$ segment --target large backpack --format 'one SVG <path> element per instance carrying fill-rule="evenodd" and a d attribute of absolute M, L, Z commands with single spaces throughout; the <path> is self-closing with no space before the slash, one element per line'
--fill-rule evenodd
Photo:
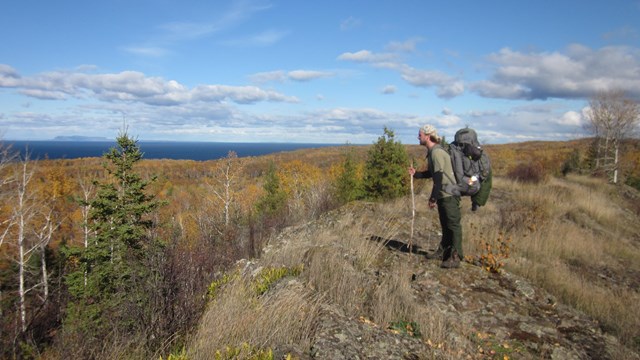
<path fill-rule="evenodd" d="M 484 205 L 491 187 L 491 165 L 489 157 L 479 143 L 477 137 L 477 133 L 472 129 L 467 127 L 457 131 L 454 138 L 454 142 L 450 143 L 447 149 L 450 155 L 455 178 L 456 185 L 450 186 L 446 186 L 444 190 L 452 194 L 462 196 L 476 196 L 484 186 L 482 200 L 480 205 Z"/>

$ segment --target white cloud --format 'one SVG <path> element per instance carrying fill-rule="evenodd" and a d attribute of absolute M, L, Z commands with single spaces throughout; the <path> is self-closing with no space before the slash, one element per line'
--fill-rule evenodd
<path fill-rule="evenodd" d="M 267 91 L 254 86 L 238 86 L 216 85 L 202 85 L 193 89 L 192 94 L 192 98 L 197 101 L 212 101 L 217 102 L 228 99 L 241 104 L 248 104 L 263 101 L 290 102 L 294 103 L 299 101 L 297 98 L 284 95 L 274 91 Z"/>
<path fill-rule="evenodd" d="M 533 139 L 564 140 L 577 138 L 585 135 L 585 130 L 581 127 L 584 120 L 583 110 L 567 109 L 567 104 L 561 103 L 546 102 L 542 103 L 529 104 L 525 106 L 516 106 L 506 111 L 499 111 L 490 109 L 470 111 L 462 116 L 460 125 L 465 124 L 475 129 L 482 138 L 482 143 L 499 143 L 528 140 Z"/>
<path fill-rule="evenodd" d="M 19 85 L 21 81 L 19 75 L 16 70 L 12 67 L 4 64 L 0 64 L 0 87 L 15 87 Z"/>
<path fill-rule="evenodd" d="M 436 87 L 438 96 L 444 98 L 452 98 L 461 95 L 464 91 L 464 86 L 463 82 L 452 77 L 444 73 L 438 71 L 422 70 L 417 69 L 407 66 L 403 66 L 401 72 L 403 79 L 412 85 L 419 87 Z"/>
<path fill-rule="evenodd" d="M 254 74 L 249 76 L 250 80 L 255 83 L 278 82 L 283 82 L 287 79 L 287 75 L 285 71 L 281 70 L 275 70 L 277 71 L 263 72 Z"/>
<path fill-rule="evenodd" d="M 375 54 L 368 50 L 361 50 L 354 53 L 348 52 L 342 54 L 338 56 L 338 60 L 342 60 L 358 62 L 363 63 L 382 63 L 392 61 L 396 59 L 396 55 L 389 53 Z"/>
<path fill-rule="evenodd" d="M 570 99 L 587 98 L 600 91 L 619 89 L 625 91 L 629 97 L 640 99 L 640 49 L 621 46 L 604 47 L 596 50 L 575 44 L 570 46 L 563 52 L 522 53 L 506 48 L 489 56 L 488 61 L 495 66 L 491 79 L 476 82 L 469 87 L 483 97 L 518 99 L 533 99 L 566 98 Z"/>
<path fill-rule="evenodd" d="M 329 72 L 318 71 L 306 70 L 295 70 L 288 73 L 288 77 L 292 80 L 297 81 L 307 81 L 320 78 L 324 78 L 334 76 L 334 74 Z"/>
<path fill-rule="evenodd" d="M 447 127 L 447 128 L 461 124 L 461 119 L 460 117 L 456 115 L 451 114 L 449 115 L 445 115 L 438 117 L 437 118 L 437 122 L 440 126 Z"/>
<path fill-rule="evenodd" d="M 437 95 L 442 98 L 451 98 L 456 97 L 464 93 L 465 87 L 463 81 L 459 80 L 440 71 L 432 70 L 425 70 L 417 69 L 397 61 L 397 55 L 392 53 L 383 53 L 377 54 L 367 50 L 361 50 L 354 53 L 347 52 L 338 56 L 339 60 L 353 61 L 360 63 L 367 63 L 375 67 L 382 68 L 386 68 L 400 73 L 403 80 L 414 86 L 428 88 L 435 87 Z"/>
<path fill-rule="evenodd" d="M 65 94 L 60 92 L 43 90 L 41 89 L 24 89 L 19 91 L 20 94 L 30 97 L 43 100 L 65 100 Z"/>
<path fill-rule="evenodd" d="M 558 121 L 559 124 L 564 125 L 578 126 L 582 125 L 583 121 L 581 114 L 575 111 L 569 111 L 562 115 L 562 116 Z"/>
<path fill-rule="evenodd" d="M 32 77 L 20 77 L 17 72 L 10 67 L 4 65 L 0 70 L 0 87 L 8 87 L 17 88 L 21 94 L 41 99 L 59 100 L 67 97 L 82 98 L 91 97 L 105 101 L 116 101 L 135 102 L 156 105 L 173 105 L 184 104 L 195 101 L 219 102 L 228 100 L 241 104 L 248 104 L 263 101 L 288 102 L 294 103 L 299 101 L 296 97 L 288 96 L 272 90 L 264 90 L 258 87 L 252 86 L 204 85 L 190 89 L 173 80 L 168 81 L 158 77 L 149 77 L 140 72 L 130 71 L 108 74 L 90 74 L 79 72 L 53 72 L 45 73 Z"/>
<path fill-rule="evenodd" d="M 386 85 L 381 91 L 382 94 L 395 94 L 397 90 L 397 87 L 393 85 Z"/>

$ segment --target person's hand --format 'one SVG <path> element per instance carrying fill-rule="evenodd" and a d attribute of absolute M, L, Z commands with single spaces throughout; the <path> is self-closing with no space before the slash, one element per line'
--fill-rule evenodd
<path fill-rule="evenodd" d="M 415 175 L 416 171 L 416 169 L 412 166 L 410 166 L 408 170 L 410 175 L 413 176 Z"/>
<path fill-rule="evenodd" d="M 432 198 L 430 199 L 429 200 L 429 201 L 428 205 L 430 209 L 434 209 L 435 208 L 437 203 L 436 204 L 436 199 Z"/>

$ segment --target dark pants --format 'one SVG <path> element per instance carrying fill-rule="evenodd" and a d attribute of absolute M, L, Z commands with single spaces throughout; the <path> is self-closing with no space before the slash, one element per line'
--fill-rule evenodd
<path fill-rule="evenodd" d="M 460 197 L 456 196 L 450 196 L 438 200 L 437 204 L 442 233 L 441 245 L 444 251 L 443 260 L 447 260 L 451 255 L 453 250 L 456 250 L 459 258 L 463 259 L 462 240 L 461 211 L 460 210 Z"/>

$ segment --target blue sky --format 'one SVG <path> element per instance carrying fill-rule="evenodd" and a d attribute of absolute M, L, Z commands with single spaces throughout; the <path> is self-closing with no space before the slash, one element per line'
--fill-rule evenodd
<path fill-rule="evenodd" d="M 451 139 L 456 130 L 467 125 L 476 128 L 483 143 L 502 143 L 531 140 L 565 140 L 582 136 L 589 97 L 599 91 L 622 89 L 631 99 L 640 100 L 640 0 L 437 1 L 369 0 L 338 1 L 270 0 L 207 1 L 137 0 L 71 1 L 9 0 L 0 5 L 0 134 L 4 140 L 44 140 L 67 134 L 115 139 L 125 122 L 129 133 L 141 140 L 336 143 L 368 144 L 375 141 L 388 126 L 404 144 L 417 143 L 417 129 L 424 123 L 434 124 L 441 134 Z"/>

